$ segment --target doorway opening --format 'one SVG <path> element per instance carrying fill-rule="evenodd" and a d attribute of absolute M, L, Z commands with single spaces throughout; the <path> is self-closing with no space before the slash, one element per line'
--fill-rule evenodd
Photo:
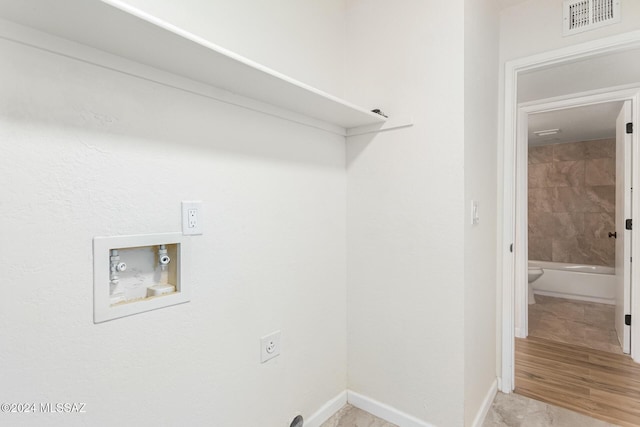
<path fill-rule="evenodd" d="M 630 314 L 630 230 L 625 230 L 625 218 L 631 218 L 631 160 L 630 139 L 625 132 L 632 101 L 610 101 L 547 111 L 542 110 L 528 114 L 527 142 L 523 141 L 527 148 L 526 192 L 528 287 L 524 300 L 519 301 L 519 310 L 523 310 L 524 325 L 516 329 L 516 337 L 525 338 L 529 336 L 621 354 L 630 352 L 630 326 L 624 324 L 625 315 Z"/>
<path fill-rule="evenodd" d="M 503 146 L 502 217 L 500 270 L 502 274 L 500 337 L 501 355 L 499 389 L 507 394 L 514 390 L 515 383 L 515 335 L 527 333 L 526 310 L 519 310 L 519 301 L 526 301 L 528 284 L 528 245 L 527 210 L 516 208 L 526 203 L 526 179 L 517 179 L 517 172 L 527 168 L 527 159 L 518 141 L 526 140 L 528 127 L 520 124 L 526 123 L 530 113 L 558 110 L 599 103 L 630 100 L 633 108 L 631 122 L 636 126 L 640 122 L 638 86 L 637 80 L 622 82 L 616 81 L 611 74 L 601 73 L 584 78 L 592 70 L 586 66 L 578 74 L 566 73 L 565 78 L 549 80 L 552 84 L 544 86 L 544 96 L 528 98 L 520 83 L 528 79 L 530 73 L 538 74 L 534 77 L 554 77 L 554 69 L 570 69 L 572 65 L 594 60 L 605 63 L 615 56 L 624 57 L 626 52 L 638 52 L 640 48 L 640 31 L 636 31 L 507 62 L 505 67 L 504 86 Z M 633 328 L 631 332 L 630 353 L 636 362 L 640 362 L 640 328 Z M 640 281 L 636 280 L 632 282 L 631 303 L 631 314 L 640 312 Z M 634 159 L 640 158 L 638 131 L 631 135 Z M 640 277 L 640 264 L 631 265 L 631 277 Z M 640 197 L 632 198 L 632 211 L 640 212 Z M 640 178 L 635 171 L 631 178 L 632 186 L 640 189 Z M 640 253 L 640 240 L 634 239 L 630 243 L 633 252 Z M 532 103 L 528 101 L 541 98 L 547 99 L 544 103 Z"/>
<path fill-rule="evenodd" d="M 620 379 L 634 376 L 640 369 L 626 353 L 630 352 L 632 326 L 625 324 L 625 315 L 631 313 L 631 230 L 626 229 L 625 220 L 631 217 L 633 201 L 631 188 L 634 175 L 631 125 L 634 109 L 638 108 L 640 87 L 623 90 L 580 95 L 558 100 L 532 102 L 519 107 L 518 126 L 516 182 L 517 186 L 516 209 L 524 263 L 515 265 L 514 270 L 524 286 L 517 294 L 516 307 L 519 317 L 515 319 L 514 390 L 518 394 L 619 425 L 640 425 L 639 399 L 640 385 L 627 383 L 620 387 Z M 529 281 L 529 267 L 542 272 Z"/>
<path fill-rule="evenodd" d="M 543 334 L 576 343 L 590 335 L 601 335 L 602 347 L 612 350 L 617 338 L 624 353 L 631 354 L 631 326 L 628 318 L 632 313 L 632 241 L 627 219 L 631 219 L 633 206 L 632 187 L 637 176 L 632 169 L 634 134 L 628 132 L 640 99 L 640 87 L 564 97 L 550 101 L 542 100 L 520 105 L 518 109 L 516 152 L 515 243 L 516 255 L 514 265 L 514 337 L 526 338 L 529 332 L 529 299 L 535 299 L 535 293 L 546 296 L 614 305 L 613 327 L 606 333 L 615 334 L 605 339 L 603 330 L 576 329 L 576 324 L 565 316 L 575 315 L 574 321 L 586 323 L 584 317 L 579 319 L 583 306 L 576 307 L 572 314 L 564 313 L 561 326 L 551 324 Z M 539 274 L 530 276 L 536 281 L 529 282 L 529 267 Z M 543 320 L 535 316 L 541 307 L 533 307 L 534 321 Z M 608 316 L 609 310 L 602 309 L 597 315 Z"/>
<path fill-rule="evenodd" d="M 639 277 L 640 268 L 631 264 L 631 252 L 640 253 L 638 239 L 631 239 L 631 231 L 626 226 L 632 212 L 640 212 L 640 200 L 631 193 L 632 187 L 640 188 L 640 177 L 637 170 L 631 170 L 631 158 L 638 159 L 638 132 L 626 133 L 640 121 L 640 83 L 601 88 L 575 93 L 566 93 L 547 99 L 517 103 L 517 71 L 514 75 L 512 121 L 505 126 L 505 188 L 503 260 L 502 376 L 500 390 L 507 393 L 512 391 L 618 424 L 625 422 L 640 426 L 639 398 L 640 390 L 616 387 L 619 378 L 632 376 L 640 367 L 640 339 L 640 328 L 631 328 L 626 317 L 640 312 L 640 281 L 632 281 L 630 277 Z M 578 246 L 578 234 L 585 238 L 587 212 L 590 216 L 592 237 L 602 238 L 601 248 L 622 245 L 622 249 L 616 248 L 613 257 L 600 251 L 600 262 L 610 264 L 601 267 L 613 269 L 613 292 L 603 295 L 584 295 L 584 289 L 577 291 L 537 289 L 544 300 L 543 292 L 555 292 L 555 296 L 571 296 L 572 292 L 591 299 L 607 299 L 616 307 L 613 312 L 615 337 L 607 337 L 619 341 L 630 356 L 590 348 L 582 343 L 566 343 L 533 336 L 525 339 L 530 331 L 528 270 L 530 255 L 554 260 L 554 240 L 558 264 L 583 264 L 583 268 L 594 267 L 591 262 L 564 263 L 581 250 L 594 259 L 596 254 Z M 536 120 L 546 115 L 585 113 L 585 108 L 597 109 L 608 107 L 616 113 L 616 135 L 609 142 L 573 141 L 573 151 L 590 151 L 590 155 L 579 160 L 567 145 L 537 150 L 536 166 L 530 165 L 529 150 L 530 130 L 543 137 L 558 137 L 563 126 L 542 126 L 534 129 Z M 546 218 L 534 225 L 537 232 L 530 235 L 529 214 Z M 557 221 L 563 226 L 558 232 L 540 229 Z M 577 213 L 559 206 L 583 202 Z M 530 190 L 536 191 L 534 212 L 529 211 Z M 553 197 L 562 191 L 572 197 L 567 202 Z M 597 187 L 609 187 L 607 195 L 599 188 L 586 191 L 587 183 Z M 560 186 L 540 185 L 543 180 L 560 181 Z M 613 408 L 620 417 L 611 417 L 602 407 Z M 590 182 L 586 182 L 587 161 L 591 167 Z M 594 205 L 607 206 L 604 212 L 593 210 Z M 604 148 L 615 148 L 614 168 L 611 159 L 612 153 Z M 611 209 L 617 200 L 623 203 L 618 209 Z M 551 252 L 545 252 L 544 244 L 551 243 Z M 527 175 L 530 167 L 536 170 L 531 178 Z M 529 242 L 530 238 L 541 238 L 542 242 Z M 570 331 L 565 331 L 565 338 L 573 339 Z M 612 369 L 619 370 L 619 376 L 611 375 Z M 543 196 L 545 192 L 554 194 L 545 200 Z M 590 319 L 601 314 L 592 311 Z M 608 241 L 610 232 L 617 238 Z M 556 166 L 553 159 L 565 163 Z M 616 180 L 610 179 L 613 168 Z M 576 189 L 580 182 L 582 189 Z"/>

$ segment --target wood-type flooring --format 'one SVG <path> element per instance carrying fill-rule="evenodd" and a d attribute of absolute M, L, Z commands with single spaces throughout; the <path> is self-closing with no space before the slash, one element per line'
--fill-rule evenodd
<path fill-rule="evenodd" d="M 640 426 L 640 364 L 635 364 L 629 356 L 568 344 L 530 336 L 526 339 L 516 339 L 515 365 L 515 392 L 534 399 L 562 407 L 621 426 Z"/>

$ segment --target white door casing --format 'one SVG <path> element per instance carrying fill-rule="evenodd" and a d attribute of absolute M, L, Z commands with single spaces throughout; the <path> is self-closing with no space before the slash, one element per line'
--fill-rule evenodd
<path fill-rule="evenodd" d="M 505 62 L 502 87 L 503 91 L 500 133 L 501 145 L 500 160 L 503 180 L 500 185 L 502 196 L 500 209 L 501 215 L 501 225 L 498 246 L 500 289 L 498 297 L 500 309 L 499 314 L 498 338 L 501 349 L 498 378 L 499 390 L 507 394 L 514 390 L 514 333 L 515 321 L 514 276 L 517 268 L 513 249 L 516 227 L 515 214 L 516 210 L 515 197 L 516 155 L 515 151 L 517 139 L 516 127 L 518 110 L 518 76 L 522 73 L 591 58 L 640 47 L 640 30 L 625 33 L 597 39 Z M 631 354 L 635 361 L 640 362 L 640 327 L 632 330 Z M 631 308 L 640 307 L 640 283 L 632 283 Z M 640 123 L 640 114 L 638 110 L 640 99 L 637 93 L 626 98 L 633 99 L 633 123 Z M 633 158 L 640 158 L 640 143 L 637 130 L 633 135 Z M 634 173 L 632 179 L 634 188 L 640 188 L 640 174 Z M 640 263 L 631 267 L 633 277 L 640 277 Z M 635 197 L 632 203 L 634 212 L 640 210 L 640 198 Z M 640 241 L 630 242 L 635 252 L 640 253 Z M 519 269 L 526 269 L 526 265 L 521 265 Z M 519 270 L 517 274 L 527 274 Z"/>
<path fill-rule="evenodd" d="M 549 100 L 533 101 L 519 105 L 517 116 L 517 134 L 515 154 L 515 162 L 516 168 L 514 180 L 516 184 L 515 209 L 515 246 L 513 287 L 514 309 L 514 337 L 523 338 L 527 336 L 527 327 L 528 307 L 526 295 L 527 279 L 527 215 L 528 205 L 526 196 L 527 192 L 527 160 L 528 152 L 527 148 L 528 138 L 527 131 L 528 115 L 534 113 L 541 113 L 608 102 L 615 102 L 624 101 L 625 105 L 629 105 L 629 115 L 635 103 L 640 102 L 640 87 L 626 87 L 621 89 L 613 88 L 586 93 L 574 94 Z M 627 148 L 631 151 L 626 155 L 621 156 L 626 161 L 624 169 L 627 173 L 626 186 L 630 190 L 633 177 L 630 163 L 632 156 L 632 135 L 627 135 Z M 629 297 L 631 293 L 631 264 L 628 261 L 626 314 L 630 313 L 632 303 Z M 632 202 L 629 190 L 629 200 L 621 211 L 626 218 L 631 218 Z M 629 260 L 631 249 L 631 238 L 622 239 L 628 243 L 627 260 Z"/>
<path fill-rule="evenodd" d="M 524 226 L 515 227 L 515 264 L 524 268 L 516 268 L 514 278 L 514 299 L 518 302 L 515 307 L 515 338 L 526 338 L 528 334 L 528 226 L 528 113 L 525 109 L 520 109 L 518 114 L 516 156 L 516 166 L 517 170 L 515 182 L 516 192 L 515 199 L 516 203 L 515 222 Z"/>
<path fill-rule="evenodd" d="M 616 196 L 615 231 L 617 235 L 615 245 L 616 302 L 615 315 L 615 329 L 624 353 L 630 354 L 631 326 L 625 324 L 625 315 L 631 314 L 631 230 L 625 230 L 625 220 L 632 218 L 631 211 L 632 143 L 632 135 L 627 133 L 627 124 L 632 122 L 631 101 L 625 101 L 616 121 Z"/>

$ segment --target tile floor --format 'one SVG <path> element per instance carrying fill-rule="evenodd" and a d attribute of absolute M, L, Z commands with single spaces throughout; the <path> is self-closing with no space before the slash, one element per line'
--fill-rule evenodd
<path fill-rule="evenodd" d="M 614 425 L 562 408 L 551 405 L 522 396 L 513 393 L 509 395 L 498 393 L 483 423 L 483 427 L 616 427 Z M 398 427 L 396 426 L 348 404 L 324 423 L 320 427 Z"/>
<path fill-rule="evenodd" d="M 614 327 L 614 317 L 615 307 L 610 305 L 586 302 L 536 295 L 536 304 L 529 305 L 529 335 L 545 339 L 621 354 L 622 350 L 618 342 Z M 614 425 L 562 408 L 512 393 L 508 395 L 498 393 L 485 419 L 483 427 L 616 427 Z M 324 423 L 321 427 L 398 427 L 348 404 Z"/>
<path fill-rule="evenodd" d="M 319 427 L 399 427 L 387 422 L 351 405 L 347 404 L 339 411 Z"/>
<path fill-rule="evenodd" d="M 483 423 L 483 427 L 614 427 L 614 425 L 566 409 L 551 405 L 513 393 L 507 394 L 498 393 Z"/>
<path fill-rule="evenodd" d="M 614 326 L 614 319 L 615 307 L 611 305 L 594 303 L 536 295 L 536 304 L 529 305 L 529 335 L 536 337 L 610 352 L 622 355 L 622 350 L 618 341 Z"/>

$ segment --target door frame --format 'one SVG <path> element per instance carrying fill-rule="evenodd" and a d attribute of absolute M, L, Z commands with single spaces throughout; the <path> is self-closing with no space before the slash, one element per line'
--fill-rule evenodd
<path fill-rule="evenodd" d="M 640 47 L 640 30 L 599 39 L 519 59 L 506 62 L 504 70 L 503 109 L 501 128 L 502 138 L 502 209 L 502 226 L 498 244 L 498 260 L 499 264 L 498 271 L 501 287 L 498 297 L 500 310 L 499 333 L 498 341 L 501 349 L 499 384 L 500 391 L 507 393 L 513 391 L 515 383 L 515 300 L 516 289 L 515 282 L 516 264 L 521 266 L 518 272 L 521 280 L 526 273 L 523 249 L 526 239 L 516 239 L 518 225 L 522 225 L 522 218 L 518 218 L 516 182 L 518 166 L 517 159 L 518 121 L 517 84 L 519 74 L 525 72 L 570 62 Z M 631 356 L 640 364 L 640 327 L 632 329 Z M 640 308 L 640 284 L 634 285 L 632 280 L 631 310 L 640 313 L 635 307 Z M 633 135 L 632 157 L 639 160 L 638 134 L 640 130 L 636 129 Z M 640 114 L 637 101 L 633 109 L 633 120 L 637 129 L 640 121 Z M 633 197 L 632 212 L 640 212 L 640 197 Z M 640 262 L 630 268 L 632 277 L 640 277 Z M 639 239 L 632 239 L 632 252 L 639 253 L 640 245 Z M 633 187 L 640 189 L 639 174 L 635 173 L 632 182 Z"/>
<path fill-rule="evenodd" d="M 557 111 L 566 109 L 605 103 L 631 101 L 632 114 L 638 109 L 640 100 L 640 84 L 633 85 L 602 89 L 543 100 L 539 100 L 520 104 L 518 108 L 516 160 L 516 239 L 516 256 L 514 264 L 514 297 L 515 305 L 514 309 L 515 321 L 514 327 L 515 337 L 524 338 L 528 335 L 528 288 L 527 271 L 528 249 L 528 199 L 527 172 L 528 164 L 528 114 Z M 632 167 L 632 181 L 635 172 Z"/>
<path fill-rule="evenodd" d="M 626 219 L 632 218 L 633 214 L 631 205 L 633 196 L 632 187 L 633 161 L 632 157 L 633 133 L 629 135 L 626 128 L 627 124 L 633 121 L 632 113 L 638 106 L 637 102 L 631 101 L 625 100 L 621 109 L 616 118 L 616 137 L 615 141 L 616 159 L 615 163 L 616 177 L 616 185 L 615 189 L 616 199 L 615 226 L 616 232 L 622 233 L 623 239 L 615 238 L 615 263 L 616 301 L 614 318 L 616 334 L 624 352 L 630 354 L 631 336 L 631 325 L 624 321 L 627 314 L 631 314 L 631 242 L 633 234 L 631 230 L 626 230 Z M 622 289 L 620 287 L 619 268 L 622 268 Z M 618 168 L 622 164 L 624 169 L 624 175 L 620 176 Z M 617 299 L 622 293 L 622 301 Z M 617 208 L 622 208 L 622 212 L 618 212 Z M 618 179 L 623 178 L 622 185 Z"/>

